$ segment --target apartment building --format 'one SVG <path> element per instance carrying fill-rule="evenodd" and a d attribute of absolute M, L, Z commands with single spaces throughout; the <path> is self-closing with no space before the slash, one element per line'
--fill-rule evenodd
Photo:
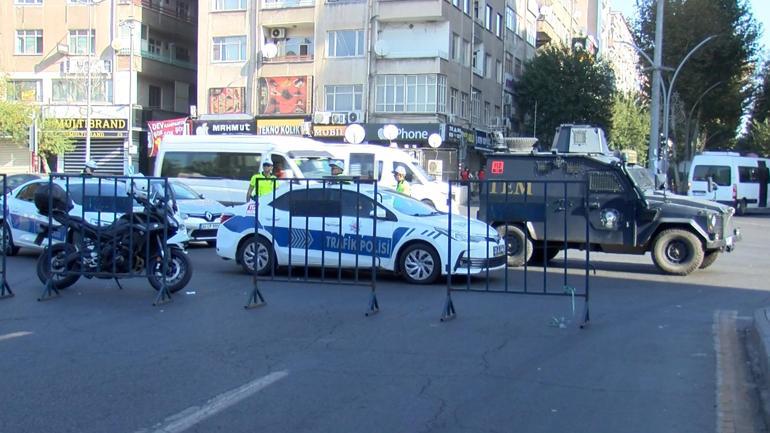
<path fill-rule="evenodd" d="M 582 0 L 539 0 L 537 15 L 537 39 L 536 44 L 538 48 L 549 45 L 567 47 L 571 47 L 573 37 L 579 34 L 580 24 L 578 18 L 580 16 L 585 16 L 585 12 L 581 11 L 579 2 Z"/>
<path fill-rule="evenodd" d="M 639 62 L 639 57 L 636 51 L 633 47 L 634 42 L 632 33 L 629 24 L 620 11 L 612 11 L 610 14 L 608 38 L 608 42 L 604 58 L 609 61 L 613 69 L 615 77 L 615 84 L 618 91 L 626 93 L 635 94 L 639 93 L 641 90 L 642 77 L 640 73 Z"/>
<path fill-rule="evenodd" d="M 193 0 L 1 0 L 0 7 L 3 24 L 0 28 L 0 71 L 11 80 L 8 97 L 40 105 L 45 116 L 57 119 L 67 133 L 75 138 L 75 150 L 64 155 L 53 169 L 71 173 L 79 173 L 88 158 L 99 162 L 101 173 L 123 174 L 130 166 L 147 170 L 146 121 L 186 116 L 197 95 L 196 80 L 197 3 Z M 35 171 L 34 152 L 27 151 L 28 169 Z M 5 172 L 22 171 L 22 162 L 9 169 L 7 164 Z M 14 162 L 26 159 L 14 157 Z"/>
<path fill-rule="evenodd" d="M 492 133 L 511 133 L 512 124 L 507 120 L 513 101 L 513 85 L 505 80 L 514 75 L 514 58 L 527 59 L 528 51 L 515 52 L 516 23 L 515 0 L 209 0 L 200 2 L 198 96 L 200 117 L 196 124 L 200 132 L 305 135 L 328 141 L 343 141 L 347 126 L 359 123 L 365 132 L 363 142 L 395 145 L 409 150 L 428 167 L 442 170 L 434 175 L 455 176 L 459 159 L 479 168 L 485 154 L 493 149 Z M 391 142 L 382 135 L 384 125 L 395 124 L 400 134 Z M 442 143 L 430 147 L 429 136 L 437 133 Z"/>

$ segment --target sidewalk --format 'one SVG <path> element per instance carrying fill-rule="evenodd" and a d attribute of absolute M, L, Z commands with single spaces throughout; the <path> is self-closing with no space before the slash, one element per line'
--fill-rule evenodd
<path fill-rule="evenodd" d="M 757 362 L 759 365 L 759 377 L 755 378 L 757 382 L 758 389 L 761 399 L 762 410 L 766 425 L 770 425 L 770 322 L 770 307 L 765 307 L 755 311 L 753 319 L 754 331 L 751 336 L 753 345 L 756 349 Z"/>

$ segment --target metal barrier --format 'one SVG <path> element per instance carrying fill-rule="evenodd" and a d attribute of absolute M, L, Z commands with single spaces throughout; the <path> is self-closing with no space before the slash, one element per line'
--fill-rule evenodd
<path fill-rule="evenodd" d="M 457 261 L 448 264 L 446 288 L 446 298 L 441 318 L 442 322 L 454 318 L 456 313 L 451 292 L 473 292 L 570 297 L 574 316 L 576 298 L 584 299 L 581 328 L 589 323 L 590 271 L 590 236 L 588 212 L 589 195 L 587 182 L 583 180 L 565 181 L 488 181 L 450 181 L 449 186 L 449 198 L 453 197 L 452 190 L 462 188 L 479 189 L 478 217 L 486 223 L 485 233 L 474 232 L 467 221 L 476 216 L 471 214 L 474 207 L 470 199 L 465 203 L 464 224 L 457 224 L 458 215 L 447 214 L 447 227 L 460 227 L 466 232 L 452 233 L 447 238 L 448 257 L 453 257 L 452 250 L 463 249 Z M 582 249 L 584 274 L 578 277 L 568 273 L 568 250 L 576 247 Z M 563 250 L 563 275 L 557 288 L 549 279 L 548 262 Z M 533 285 L 531 275 L 533 267 L 530 261 L 542 261 L 542 283 Z M 480 247 L 475 246 L 476 256 L 463 255 L 474 250 L 472 243 L 478 244 L 481 234 L 485 240 L 484 253 L 479 256 Z M 489 248 L 500 236 L 504 242 L 505 255 L 498 256 L 499 249 Z M 482 287 L 472 281 L 473 274 L 486 276 Z M 502 282 L 489 278 L 498 271 L 503 272 Z M 554 319 L 563 325 L 564 320 Z"/>
<path fill-rule="evenodd" d="M 41 244 L 46 240 L 45 249 L 38 259 L 38 275 L 46 285 L 38 301 L 47 299 L 75 283 L 80 277 L 114 279 L 121 290 L 120 278 L 145 277 L 158 292 L 153 306 L 169 301 L 172 293 L 182 289 L 190 280 L 192 269 L 183 249 L 187 239 L 183 221 L 175 217 L 175 204 L 172 186 L 166 178 L 111 176 L 107 177 L 95 176 L 52 174 L 47 184 L 47 195 L 41 186 L 35 196 L 35 204 L 39 211 L 48 218 L 47 225 L 42 225 L 36 243 Z M 63 198 L 50 191 L 62 187 L 67 195 Z"/>
<path fill-rule="evenodd" d="M 7 254 L 10 246 L 9 244 L 10 228 L 8 222 L 8 210 L 7 199 L 8 195 L 7 184 L 7 174 L 0 174 L 0 180 L 3 192 L 2 205 L 2 225 L 3 223 L 2 232 L 1 251 L 0 268 L 1 279 L 0 290 L 0 299 L 15 296 L 7 281 L 7 277 L 6 273 L 7 269 Z"/>
<path fill-rule="evenodd" d="M 379 194 L 376 182 L 350 177 L 330 177 L 317 179 L 256 179 L 254 200 L 248 203 L 245 214 L 232 217 L 241 219 L 222 223 L 235 228 L 248 221 L 250 225 L 250 233 L 238 240 L 238 259 L 246 269 L 251 269 L 253 287 L 245 308 L 264 306 L 266 302 L 260 290 L 261 282 L 272 281 L 369 286 L 370 293 L 366 316 L 379 312 L 379 305 L 376 294 L 378 263 L 386 249 L 385 240 L 377 236 L 379 209 L 377 202 Z M 353 282 L 342 278 L 343 268 L 354 272 Z M 368 266 L 371 278 L 360 278 L 361 265 Z M 320 268 L 320 277 L 311 276 L 310 267 Z M 279 267 L 286 268 L 286 275 L 277 273 Z M 331 277 L 327 276 L 329 269 L 335 274 Z"/>

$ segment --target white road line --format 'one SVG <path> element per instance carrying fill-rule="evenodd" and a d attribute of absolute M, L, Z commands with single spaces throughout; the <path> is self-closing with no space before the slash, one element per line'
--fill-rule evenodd
<path fill-rule="evenodd" d="M 20 331 L 22 332 L 16 332 L 3 335 L 0 335 L 0 341 L 9 340 L 15 338 L 26 336 L 32 334 L 32 332 L 24 331 Z"/>
<path fill-rule="evenodd" d="M 195 406 L 184 410 L 174 415 L 169 417 L 163 422 L 156 425 L 149 429 L 140 430 L 136 433 L 180 433 L 190 428 L 208 418 L 247 398 L 288 375 L 288 371 L 274 372 L 235 389 L 219 395 L 211 399 L 202 406 Z"/>

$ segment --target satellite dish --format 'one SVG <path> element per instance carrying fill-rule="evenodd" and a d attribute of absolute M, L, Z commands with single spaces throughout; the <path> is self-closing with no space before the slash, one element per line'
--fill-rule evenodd
<path fill-rule="evenodd" d="M 111 46 L 114 51 L 121 51 L 123 48 L 123 41 L 120 39 L 115 39 L 111 42 Z"/>
<path fill-rule="evenodd" d="M 397 126 L 392 124 L 388 124 L 383 127 L 383 135 L 387 140 L 391 141 L 395 140 L 398 136 L 399 134 L 399 130 Z"/>
<path fill-rule="evenodd" d="M 278 48 L 276 44 L 272 43 L 266 43 L 262 48 L 262 52 L 263 56 L 269 59 L 275 58 L 278 53 Z"/>
<path fill-rule="evenodd" d="M 374 45 L 374 50 L 377 55 L 382 56 L 387 56 L 390 52 L 390 48 L 388 44 L 385 40 L 378 40 Z"/>

